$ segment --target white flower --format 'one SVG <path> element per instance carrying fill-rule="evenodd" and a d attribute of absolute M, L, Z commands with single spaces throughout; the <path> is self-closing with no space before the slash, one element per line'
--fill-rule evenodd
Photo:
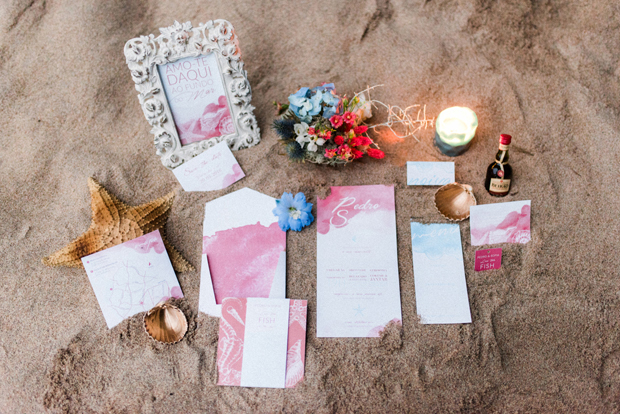
<path fill-rule="evenodd" d="M 307 147 L 307 150 L 312 152 L 316 152 L 318 150 L 318 146 L 322 146 L 325 142 L 326 141 L 322 138 L 314 137 L 310 136 L 310 141 Z"/>
<path fill-rule="evenodd" d="M 302 147 L 303 149 L 304 143 L 312 141 L 311 140 L 309 133 L 308 135 L 309 126 L 307 123 L 303 122 L 302 123 L 294 125 L 294 130 L 297 136 L 296 140 Z"/>
<path fill-rule="evenodd" d="M 308 143 L 306 150 L 313 152 L 317 152 L 318 146 L 322 146 L 325 142 L 325 139 L 312 135 L 308 133 L 309 129 L 309 125 L 303 121 L 302 123 L 294 125 L 294 129 L 297 136 L 296 140 L 300 145 L 303 149 L 305 143 Z"/>

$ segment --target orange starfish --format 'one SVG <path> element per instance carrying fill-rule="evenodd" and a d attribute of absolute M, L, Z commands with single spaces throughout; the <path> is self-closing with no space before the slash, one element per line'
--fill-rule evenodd
<path fill-rule="evenodd" d="M 168 194 L 148 203 L 132 207 L 122 202 L 112 195 L 92 177 L 87 180 L 91 196 L 92 221 L 88 230 L 68 245 L 51 255 L 42 259 L 43 264 L 50 266 L 82 267 L 81 257 L 91 254 L 136 238 L 153 231 L 159 229 L 166 248 L 174 268 L 178 273 L 194 269 L 166 239 L 163 228 L 168 218 L 174 198 L 174 191 Z"/>

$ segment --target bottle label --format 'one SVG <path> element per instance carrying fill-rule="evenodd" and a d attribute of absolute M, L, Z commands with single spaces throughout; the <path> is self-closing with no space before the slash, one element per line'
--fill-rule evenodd
<path fill-rule="evenodd" d="M 499 146 L 499 150 L 505 151 L 509 149 L 509 143 L 508 145 L 502 144 L 500 142 Z"/>
<path fill-rule="evenodd" d="M 490 186 L 489 191 L 495 192 L 496 193 L 506 193 L 509 191 L 510 185 L 510 179 L 492 178 L 490 181 Z"/>

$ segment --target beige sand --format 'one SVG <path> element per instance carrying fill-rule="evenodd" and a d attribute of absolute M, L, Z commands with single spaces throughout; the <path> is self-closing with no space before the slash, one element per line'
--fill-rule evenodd
<path fill-rule="evenodd" d="M 95 0 L 5 0 L 0 7 L 0 268 L 0 413 L 69 412 L 73 413 L 282 412 L 618 412 L 620 408 L 620 256 L 614 253 L 618 241 L 618 137 L 620 133 L 620 8 L 617 1 L 435 1 L 360 0 L 307 2 Z M 288 296 L 309 300 L 309 326 L 305 383 L 291 391 L 216 387 L 217 319 L 198 314 L 199 272 L 178 275 L 187 299 L 180 304 L 190 319 L 188 337 L 173 347 L 154 344 L 143 331 L 140 314 L 108 331 L 87 277 L 81 269 L 44 267 L 40 260 L 88 229 L 91 217 L 86 177 L 93 176 L 123 201 L 137 205 L 181 188 L 158 158 L 121 51 L 126 40 L 171 24 L 174 20 L 202 22 L 212 18 L 228 18 L 238 30 L 263 140 L 258 146 L 235 154 L 248 177 L 223 191 L 205 194 L 179 192 L 167 228 L 170 240 L 194 265 L 199 266 L 203 203 L 244 186 L 278 197 L 283 191 L 304 191 L 311 201 L 334 185 L 393 183 L 396 187 L 399 258 L 404 332 L 390 331 L 383 339 L 316 339 L 316 226 L 288 235 Z M 432 131 L 420 134 L 421 143 L 379 141 L 388 154 L 383 161 L 370 160 L 338 170 L 311 165 L 289 165 L 269 127 L 273 114 L 271 101 L 284 98 L 298 87 L 333 80 L 340 91 L 351 93 L 373 84 L 385 84 L 376 97 L 395 104 L 426 103 L 431 116 L 454 104 L 470 106 L 479 116 L 480 126 L 471 151 L 456 159 L 458 181 L 472 184 L 480 203 L 496 202 L 483 190 L 484 171 L 494 154 L 500 132 L 514 135 L 512 156 L 515 180 L 510 200 L 532 199 L 532 241 L 524 246 L 504 245 L 504 264 L 500 271 L 474 273 L 468 221 L 461 224 L 468 288 L 474 324 L 450 326 L 422 326 L 417 323 L 409 235 L 410 216 L 426 222 L 443 222 L 433 206 L 433 190 L 405 186 L 405 160 L 447 160 L 432 147 Z"/>

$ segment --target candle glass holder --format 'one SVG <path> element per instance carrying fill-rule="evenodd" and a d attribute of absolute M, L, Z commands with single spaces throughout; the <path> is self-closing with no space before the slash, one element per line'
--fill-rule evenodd
<path fill-rule="evenodd" d="M 435 144 L 442 153 L 448 156 L 454 157 L 462 154 L 469 148 L 474 137 L 478 122 L 477 116 L 471 109 L 463 107 L 451 107 L 441 112 L 436 121 Z"/>

